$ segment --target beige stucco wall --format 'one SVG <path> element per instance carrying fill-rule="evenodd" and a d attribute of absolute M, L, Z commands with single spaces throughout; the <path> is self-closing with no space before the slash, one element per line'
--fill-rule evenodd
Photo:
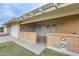
<path fill-rule="evenodd" d="M 58 32 L 61 33 L 66 33 L 73 34 L 74 33 L 79 34 L 79 15 L 75 15 L 71 16 L 65 17 L 58 19 L 59 20 L 58 23 Z"/>
<path fill-rule="evenodd" d="M 23 41 L 29 42 L 33 44 L 36 44 L 37 42 L 37 33 L 33 32 L 20 32 L 20 39 L 25 40 Z"/>
<path fill-rule="evenodd" d="M 77 53 L 79 53 L 79 35 L 67 34 L 60 34 L 52 33 L 48 33 L 47 36 L 47 46 L 50 46 L 61 49 L 61 45 L 62 43 L 61 42 L 66 42 L 64 43 L 65 47 L 64 50 L 65 48 L 65 50 Z M 62 40 L 62 39 L 66 39 L 63 41 Z"/>
<path fill-rule="evenodd" d="M 25 25 L 20 25 L 20 31 L 25 32 L 34 32 L 35 30 L 35 24 L 23 24 Z"/>
<path fill-rule="evenodd" d="M 57 20 L 59 21 L 56 22 L 58 26 L 58 30 L 57 28 L 58 32 L 56 33 L 49 33 L 47 36 L 47 45 L 50 46 L 55 47 L 60 49 L 61 47 L 61 39 L 64 38 L 65 38 L 66 46 L 66 50 L 77 53 L 79 53 L 79 35 L 76 34 L 79 34 L 79 15 L 72 15 L 74 16 L 69 16 L 56 19 Z"/>
<path fill-rule="evenodd" d="M 47 46 L 52 46 L 53 47 L 60 48 L 60 36 L 56 35 L 53 35 L 52 37 L 52 33 L 48 34 L 47 35 Z"/>

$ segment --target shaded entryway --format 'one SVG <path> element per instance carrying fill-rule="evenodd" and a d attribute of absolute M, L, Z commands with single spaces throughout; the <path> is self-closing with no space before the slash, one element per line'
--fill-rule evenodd
<path fill-rule="evenodd" d="M 57 27 L 58 29 L 57 25 L 58 27 L 56 20 L 51 21 L 53 20 L 51 20 L 49 21 L 38 22 L 25 24 L 20 24 L 20 37 L 24 39 L 26 41 L 30 41 L 32 43 L 38 44 L 42 44 L 47 45 L 47 33 L 57 33 Z M 29 38 L 29 39 L 28 40 L 28 38 Z"/>
<path fill-rule="evenodd" d="M 36 25 L 35 31 L 37 34 L 37 43 L 41 43 L 47 45 L 47 33 L 57 33 L 57 28 L 58 28 L 56 23 L 56 19 L 55 21 L 53 20 L 54 21 L 51 20 L 49 21 L 37 22 Z"/>

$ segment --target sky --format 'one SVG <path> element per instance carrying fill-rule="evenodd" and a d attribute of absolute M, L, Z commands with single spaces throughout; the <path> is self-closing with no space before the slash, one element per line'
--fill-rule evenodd
<path fill-rule="evenodd" d="M 45 4 L 43 3 L 0 3 L 0 25 L 1 25 L 8 21 L 9 19 L 10 21 L 13 17 L 17 17 L 20 16 L 24 14 L 37 8 Z"/>

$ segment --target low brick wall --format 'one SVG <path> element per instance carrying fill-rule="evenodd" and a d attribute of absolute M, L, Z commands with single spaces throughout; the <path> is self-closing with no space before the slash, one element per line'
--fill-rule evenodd
<path fill-rule="evenodd" d="M 32 42 L 30 43 L 36 44 L 37 40 L 37 36 L 36 32 L 20 32 L 20 38 L 25 41 Z"/>
<path fill-rule="evenodd" d="M 69 34 L 60 34 L 52 33 L 48 33 L 47 36 L 47 45 L 50 46 L 55 47 L 61 49 L 63 48 L 64 49 L 68 51 L 75 52 L 75 53 L 79 53 L 79 35 Z M 65 47 L 62 46 L 63 44 L 64 46 Z"/>

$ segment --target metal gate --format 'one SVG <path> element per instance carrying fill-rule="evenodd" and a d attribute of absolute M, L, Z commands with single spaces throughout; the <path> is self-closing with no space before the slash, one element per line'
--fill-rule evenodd
<path fill-rule="evenodd" d="M 47 44 L 47 37 L 45 36 L 39 35 L 37 38 L 37 43 Z"/>

